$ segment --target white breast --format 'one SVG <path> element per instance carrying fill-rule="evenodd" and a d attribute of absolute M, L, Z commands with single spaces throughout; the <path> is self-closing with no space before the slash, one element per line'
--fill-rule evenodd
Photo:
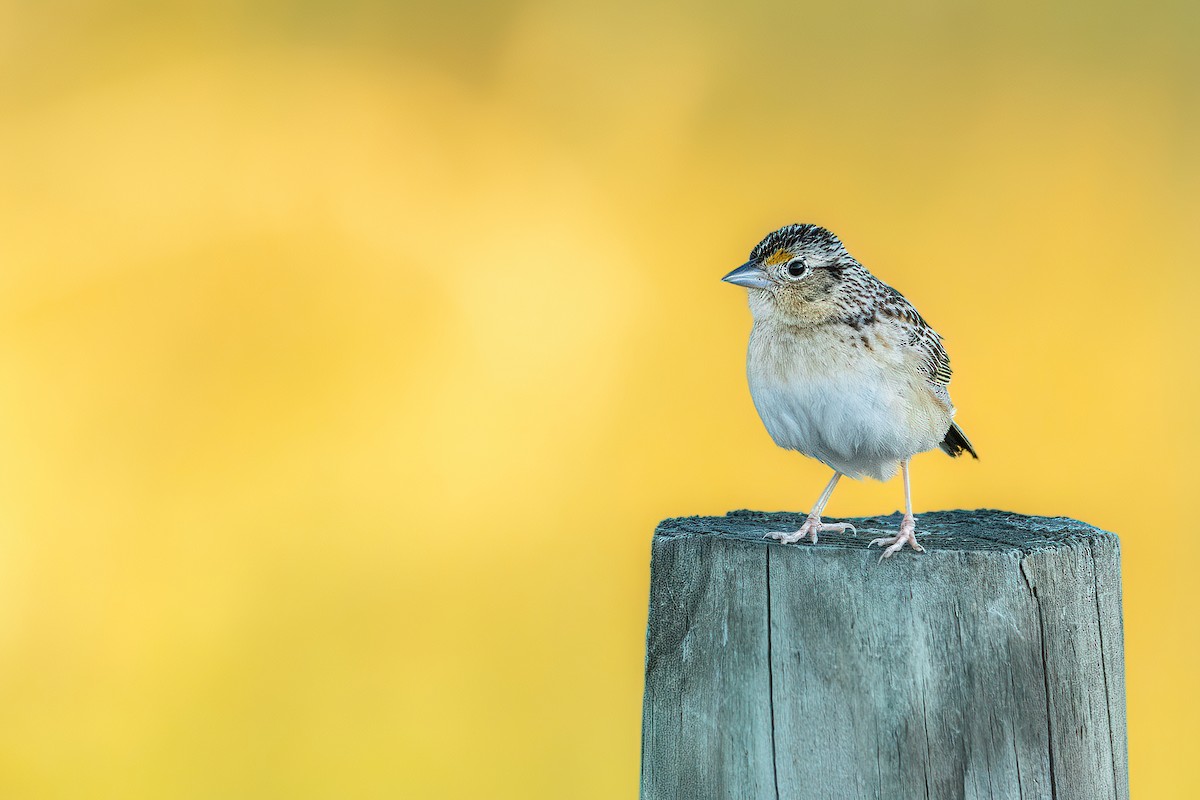
<path fill-rule="evenodd" d="M 936 393 L 915 367 L 912 354 L 881 325 L 860 333 L 849 328 L 780 329 L 757 322 L 749 342 L 748 377 L 753 401 L 770 435 L 779 446 L 800 451 L 851 477 L 891 478 L 902 460 L 937 446 L 948 429 L 954 412 L 944 392 Z"/>

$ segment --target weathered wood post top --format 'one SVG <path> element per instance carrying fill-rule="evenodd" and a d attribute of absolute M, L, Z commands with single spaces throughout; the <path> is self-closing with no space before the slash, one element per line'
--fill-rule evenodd
<path fill-rule="evenodd" d="M 668 519 L 659 525 L 653 540 L 642 747 L 642 796 L 645 800 L 732 798 L 1053 798 L 1128 799 L 1119 541 L 1116 536 L 1068 518 L 1031 517 L 997 511 L 932 512 L 918 516 L 918 536 L 927 553 L 905 551 L 882 563 L 868 541 L 896 531 L 900 516 L 853 519 L 857 535 L 822 535 L 818 544 L 781 544 L 763 539 L 764 532 L 798 527 L 804 515 L 739 511 L 722 517 Z"/>

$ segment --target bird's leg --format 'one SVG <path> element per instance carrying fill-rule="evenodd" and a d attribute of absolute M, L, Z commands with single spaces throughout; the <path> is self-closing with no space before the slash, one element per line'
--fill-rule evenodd
<path fill-rule="evenodd" d="M 878 544 L 886 546 L 880 559 L 889 558 L 904 547 L 907 542 L 915 552 L 923 552 L 924 548 L 917 542 L 915 535 L 915 518 L 912 511 L 911 493 L 909 471 L 909 460 L 907 459 L 901 463 L 903 475 L 906 510 L 900 525 L 898 536 L 878 538 L 869 543 L 868 547 Z"/>
<path fill-rule="evenodd" d="M 819 532 L 832 532 L 841 533 L 847 531 L 856 532 L 854 526 L 848 523 L 842 523 L 828 524 L 822 523 L 820 516 L 842 474 L 836 471 L 827 485 L 805 521 L 800 528 L 793 532 L 768 532 L 764 538 L 776 539 L 783 543 L 788 544 L 803 540 L 806 536 L 811 537 L 812 543 L 816 544 Z"/>

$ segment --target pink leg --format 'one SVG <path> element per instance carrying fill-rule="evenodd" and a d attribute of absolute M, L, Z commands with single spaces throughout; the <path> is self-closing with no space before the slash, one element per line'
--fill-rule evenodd
<path fill-rule="evenodd" d="M 805 521 L 795 532 L 769 532 L 764 537 L 778 540 L 783 543 L 788 544 L 800 541 L 807 537 L 811 537 L 812 544 L 816 544 L 819 532 L 834 532 L 841 533 L 847 530 L 856 532 L 854 526 L 848 523 L 838 523 L 826 524 L 821 521 L 820 515 L 831 496 L 833 491 L 841 476 L 840 472 L 835 472 Z"/>
<path fill-rule="evenodd" d="M 893 555 L 901 550 L 908 543 L 915 552 L 924 552 L 924 548 L 917 542 L 915 535 L 915 518 L 912 512 L 912 508 L 909 471 L 909 460 L 906 459 L 902 464 L 905 493 L 906 510 L 900 525 L 899 534 L 893 537 L 884 537 L 875 539 L 870 542 L 868 547 L 878 544 L 886 546 L 881 556 L 880 561 Z"/>

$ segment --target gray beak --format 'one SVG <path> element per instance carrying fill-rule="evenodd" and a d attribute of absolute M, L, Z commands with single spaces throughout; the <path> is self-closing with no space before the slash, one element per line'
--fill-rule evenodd
<path fill-rule="evenodd" d="M 748 262 L 725 276 L 721 280 L 743 287 L 758 289 L 765 289 L 771 286 L 772 282 L 765 271 L 760 268 L 753 262 Z"/>

